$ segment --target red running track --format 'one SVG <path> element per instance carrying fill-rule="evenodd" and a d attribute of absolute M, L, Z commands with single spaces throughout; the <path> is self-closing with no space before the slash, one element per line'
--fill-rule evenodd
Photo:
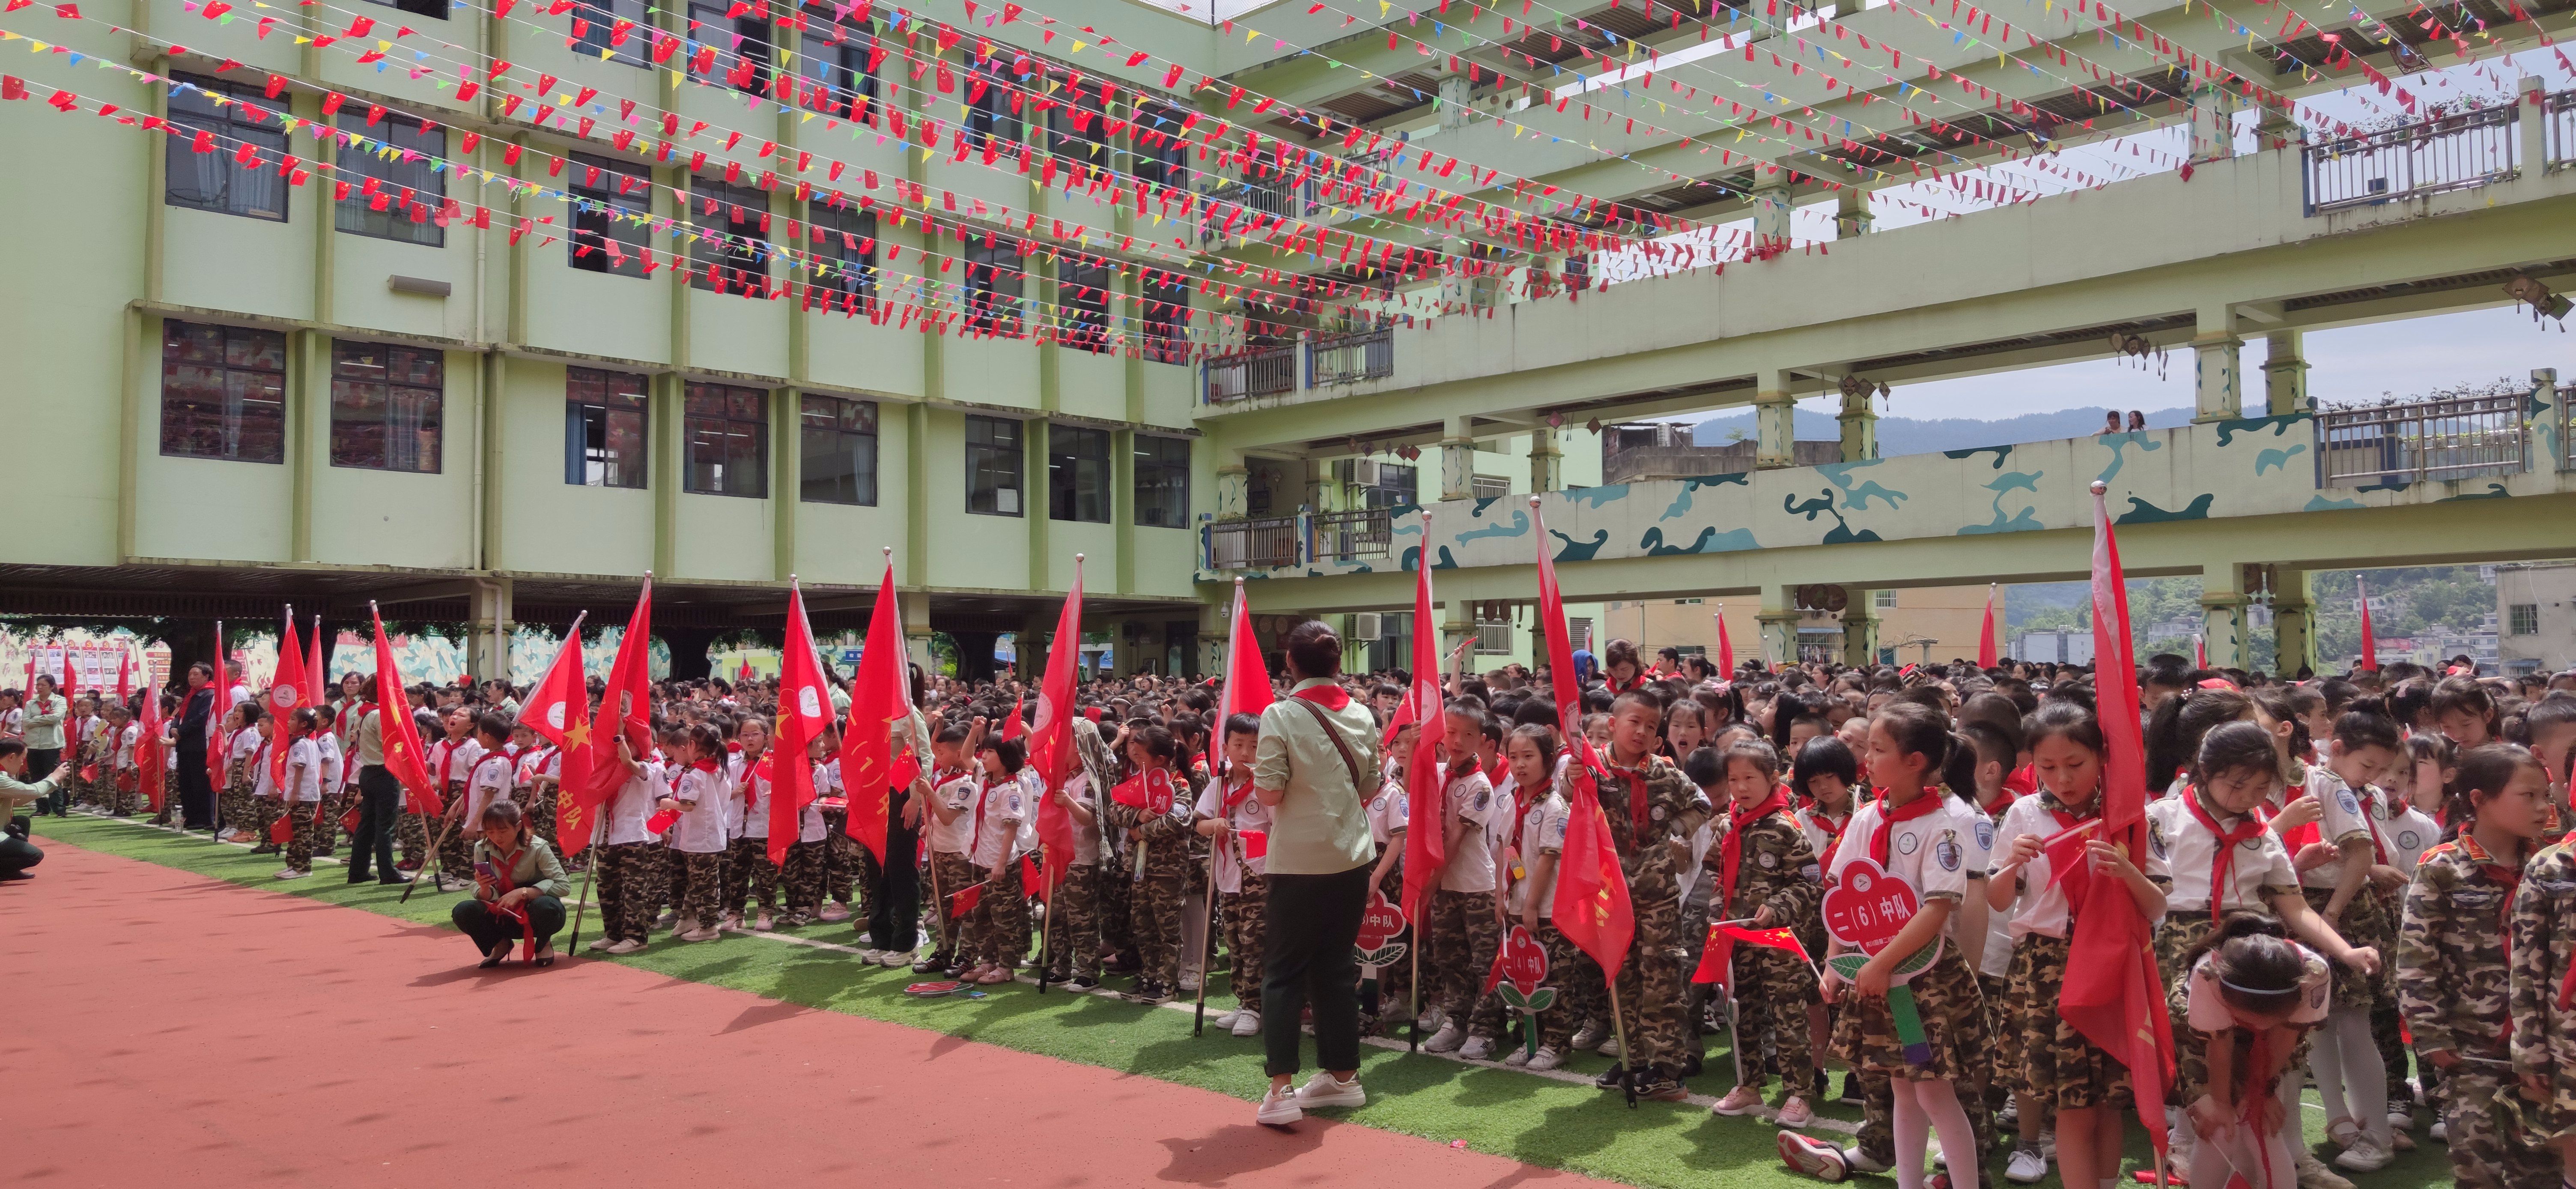
<path fill-rule="evenodd" d="M 1601 1182 L 1368 1128 L 1311 1119 L 1286 1133 L 1254 1126 L 1248 1101 L 594 961 L 478 972 L 455 933 L 49 842 L 38 879 L 0 888 L 0 1009 L 8 1020 L 0 1050 L 11 1088 L 0 1178 L 41 1185 L 557 1186 L 788 1185 L 814 1175 L 925 1184 L 1128 1185 L 1158 1180 L 1252 1188 L 1371 1181 L 1427 1189 L 1549 1180 L 1573 1189 Z"/>

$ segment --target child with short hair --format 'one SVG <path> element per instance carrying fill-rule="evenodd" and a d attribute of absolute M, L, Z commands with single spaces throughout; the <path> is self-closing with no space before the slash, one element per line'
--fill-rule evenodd
<path fill-rule="evenodd" d="M 1180 974 L 1181 922 L 1191 864 L 1188 848 L 1190 803 L 1177 796 L 1172 770 L 1180 755 L 1176 739 L 1163 727 L 1150 725 L 1131 733 L 1127 751 L 1137 773 L 1118 786 L 1105 810 L 1109 825 L 1126 833 L 1136 850 L 1131 926 L 1141 966 L 1132 1000 L 1149 1004 L 1164 1002 L 1171 996 Z"/>
<path fill-rule="evenodd" d="M 1781 949 L 1743 944 L 1716 929 L 1723 923 L 1765 931 L 1814 918 L 1822 901 L 1821 866 L 1801 826 L 1789 810 L 1790 797 L 1780 778 L 1778 752 L 1765 741 L 1743 738 L 1721 752 L 1703 747 L 1683 760 L 1683 773 L 1720 807 L 1703 870 L 1712 880 L 1707 912 L 1713 923 L 1706 942 L 1723 956 L 1703 960 L 1716 965 L 1735 1005 L 1733 1049 L 1754 1059 L 1740 1062 L 1738 1084 L 1709 1109 L 1720 1116 L 1751 1115 L 1765 1104 L 1759 1053 L 1775 1051 L 1786 1096 L 1774 1121 L 1784 1129 L 1811 1124 L 1822 1090 L 1807 1005 L 1819 1001 L 1816 974 L 1806 962 Z"/>
<path fill-rule="evenodd" d="M 961 980 L 980 985 L 1000 985 L 1012 982 L 1028 948 L 1027 899 L 1019 858 L 1021 828 L 1029 817 L 1028 787 L 1021 779 L 1027 755 L 1021 738 L 986 739 L 976 756 L 982 768 L 968 853 L 974 882 L 981 885 L 965 927 L 965 952 L 960 955 Z"/>
<path fill-rule="evenodd" d="M 679 730 L 664 746 L 679 748 L 672 757 L 679 775 L 670 793 L 656 806 L 663 812 L 678 815 L 670 834 L 671 898 L 677 902 L 676 941 L 693 942 L 712 940 L 720 936 L 725 851 L 727 847 L 726 812 L 732 789 L 724 764 L 724 742 L 714 727 L 702 723 Z"/>
<path fill-rule="evenodd" d="M 344 793 L 345 756 L 336 732 L 338 713 L 328 702 L 311 707 L 315 717 L 315 728 L 311 737 L 317 751 L 321 797 L 315 825 L 316 853 L 327 856 L 335 854 L 339 817 L 346 807 Z"/>
<path fill-rule="evenodd" d="M 815 922 L 824 902 L 829 850 L 823 798 L 841 796 L 837 759 L 837 732 L 828 727 L 809 742 L 807 758 L 813 797 L 800 810 L 796 841 L 790 844 L 780 868 L 785 908 L 783 923 L 793 928 Z"/>
<path fill-rule="evenodd" d="M 969 856 L 973 841 L 972 811 L 982 784 L 968 763 L 980 751 L 986 720 L 978 716 L 970 724 L 943 724 L 932 743 L 933 767 L 930 777 L 927 842 L 936 931 L 932 954 L 913 965 L 916 974 L 948 973 L 964 968 L 964 916 L 955 909 L 955 895 L 976 881 Z M 901 861 L 901 856 L 889 856 L 889 861 Z"/>
<path fill-rule="evenodd" d="M 1220 1015 L 1216 1023 L 1241 1038 L 1259 1035 L 1266 905 L 1263 854 L 1252 853 L 1254 838 L 1266 843 L 1272 810 L 1253 795 L 1252 768 L 1261 727 L 1258 715 L 1238 712 L 1225 720 L 1223 750 L 1218 772 L 1207 781 L 1194 807 L 1198 832 L 1211 841 L 1224 944 L 1229 956 L 1229 984 L 1238 1000 L 1237 1010 Z"/>
<path fill-rule="evenodd" d="M 291 823 L 285 850 L 285 866 L 275 876 L 281 880 L 310 876 L 321 801 L 320 753 L 312 739 L 317 719 L 314 707 L 297 708 L 286 720 L 286 757 L 282 783 L 274 786 L 278 798 L 277 811 Z M 271 746 L 278 745 L 272 735 Z"/>
<path fill-rule="evenodd" d="M 1441 1017 L 1440 1027 L 1421 1047 L 1432 1053 L 1458 1052 L 1468 1060 L 1488 1060 L 1503 1026 L 1500 999 L 1481 991 L 1500 942 L 1501 927 L 1493 851 L 1486 844 L 1487 831 L 1507 810 L 1497 806 L 1490 777 L 1482 768 L 1477 749 L 1485 716 L 1481 704 L 1462 699 L 1450 702 L 1443 712 L 1445 766 L 1443 781 L 1445 867 L 1429 903 L 1428 949 L 1425 956 L 1433 1010 Z"/>
<path fill-rule="evenodd" d="M 2387 951 L 2394 948 L 2397 927 L 2370 886 L 2382 843 L 2363 801 L 2380 799 L 2372 783 L 2407 754 L 2396 723 L 2382 714 L 2375 698 L 2362 709 L 2348 710 L 2333 721 L 2318 764 L 2308 767 L 2303 795 L 2315 804 L 2319 822 L 2292 832 L 2284 845 L 2292 845 L 2308 905 L 2349 941 Z M 2326 1108 L 2328 1137 L 2344 1148 L 2335 1163 L 2353 1171 L 2378 1171 L 2396 1158 L 2386 1096 L 2388 1069 L 2370 1034 L 2370 1017 L 2380 1002 L 2393 994 L 2384 975 L 2361 976 L 2347 967 L 2337 972 L 2329 1017 L 2310 1037 L 2309 1067 Z"/>
<path fill-rule="evenodd" d="M 668 793 L 668 779 L 658 766 L 649 767 L 633 754 L 631 744 L 621 730 L 611 762 L 625 771 L 620 787 L 601 808 L 601 834 L 594 858 L 603 935 L 590 943 L 590 948 L 616 957 L 637 951 L 647 943 L 661 900 L 663 848 L 647 825 L 656 805 Z"/>
<path fill-rule="evenodd" d="M 108 758 L 101 763 L 105 774 L 103 785 L 109 790 L 107 810 L 112 816 L 125 817 L 136 813 L 139 774 L 137 763 L 137 749 L 141 742 L 141 725 L 132 721 L 132 714 L 123 703 L 111 703 L 106 714 L 109 741 Z M 158 696 L 148 691 L 143 696 Z"/>
<path fill-rule="evenodd" d="M 747 718 L 738 723 L 734 743 L 740 750 L 730 753 L 735 789 L 727 809 L 724 915 L 728 922 L 765 933 L 775 928 L 772 914 L 777 905 L 779 867 L 769 859 L 770 799 L 774 794 L 776 757 L 771 753 L 769 724 L 759 718 Z M 747 918 L 747 908 L 756 899 L 760 910 L 756 918 Z"/>
<path fill-rule="evenodd" d="M 259 778 L 255 767 L 267 733 L 259 725 L 265 715 L 256 701 L 236 702 L 225 718 L 223 762 L 225 786 L 219 814 L 223 830 L 220 841 L 251 842 L 255 853 L 261 853 L 267 841 L 257 836 L 261 819 L 254 797 Z"/>

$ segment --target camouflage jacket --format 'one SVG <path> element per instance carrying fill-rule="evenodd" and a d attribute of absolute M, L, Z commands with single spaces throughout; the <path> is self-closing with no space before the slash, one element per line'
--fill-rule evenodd
<path fill-rule="evenodd" d="M 2509 1006 L 2504 922 L 2509 900 L 2506 887 L 2485 870 L 2489 858 L 2470 837 L 2437 846 L 2425 854 L 2406 893 L 2396 966 L 2401 1011 L 2419 1052 L 2454 1051 L 2464 1056 L 2501 1060 L 2508 1056 Z"/>
<path fill-rule="evenodd" d="M 1144 808 L 1118 802 L 1114 793 L 1098 802 L 1102 820 L 1130 851 L 1138 841 L 1146 844 L 1145 865 L 1148 874 L 1184 873 L 1199 863 L 1204 841 L 1191 828 L 1193 799 L 1176 791 L 1171 811 L 1161 814 L 1148 813 Z M 1134 830 L 1137 838 L 1126 841 L 1125 833 Z"/>
<path fill-rule="evenodd" d="M 1622 867 L 1632 881 L 1648 876 L 1671 878 L 1683 862 L 1666 843 L 1689 838 L 1711 815 L 1712 808 L 1706 796 L 1665 757 L 1649 753 L 1637 769 L 1621 769 L 1612 763 L 1609 777 L 1599 782 L 1599 796 Z M 1642 837 L 1638 825 L 1638 817 L 1644 817 Z"/>
<path fill-rule="evenodd" d="M 1744 828 L 1734 888 L 1723 887 L 1722 861 L 1725 840 L 1733 827 L 1730 816 L 1720 813 L 1713 826 L 1712 840 L 1702 864 L 1711 882 L 1710 917 L 1714 920 L 1752 917 L 1759 908 L 1770 907 L 1773 924 L 1794 926 L 1805 922 L 1819 911 L 1823 889 L 1818 859 L 1796 819 L 1783 810 L 1755 820 Z"/>
<path fill-rule="evenodd" d="M 2564 841 L 2539 851 L 2525 867 L 2523 882 L 2513 898 L 2510 914 L 2511 964 L 2508 999 L 2512 1021 L 2511 1054 L 2518 1071 L 2545 1076 L 2576 1076 L 2576 1011 L 2559 1008 L 2560 994 L 2576 956 L 2576 841 Z"/>

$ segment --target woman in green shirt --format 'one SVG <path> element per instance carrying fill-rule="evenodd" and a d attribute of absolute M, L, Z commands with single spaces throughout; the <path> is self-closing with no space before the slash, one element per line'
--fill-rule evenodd
<path fill-rule="evenodd" d="M 552 846 L 526 829 L 520 805 L 501 797 L 484 808 L 479 822 L 482 834 L 473 851 L 474 898 L 457 904 L 452 911 L 452 923 L 474 941 L 486 969 L 500 964 L 513 941 L 530 938 L 534 965 L 549 966 L 555 961 L 550 939 L 565 923 L 561 899 L 570 886 Z"/>

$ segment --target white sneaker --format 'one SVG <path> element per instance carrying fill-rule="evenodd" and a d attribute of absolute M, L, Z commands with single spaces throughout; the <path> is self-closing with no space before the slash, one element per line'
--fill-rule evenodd
<path fill-rule="evenodd" d="M 870 948 L 861 950 L 859 958 L 863 964 L 881 964 L 886 955 L 884 950 Z"/>
<path fill-rule="evenodd" d="M 1736 1117 L 1754 1113 L 1764 1104 L 1760 1090 L 1750 1086 L 1739 1085 L 1731 1090 L 1710 1108 L 1711 1113 L 1724 1116 Z"/>
<path fill-rule="evenodd" d="M 685 942 L 699 942 L 717 939 L 720 935 L 719 929 L 707 927 L 700 927 L 678 933 L 675 939 Z"/>
<path fill-rule="evenodd" d="M 2362 1136 L 2344 1149 L 2335 1159 L 2335 1164 L 2347 1170 L 2362 1172 L 2375 1172 L 2388 1166 L 2394 1159 L 2394 1154 L 2366 1136 Z"/>
<path fill-rule="evenodd" d="M 290 868 L 278 870 L 274 878 L 281 880 L 290 880 L 304 878 L 311 873 L 304 871 L 300 871 Z"/>
<path fill-rule="evenodd" d="M 2035 1184 L 2045 1179 L 2048 1174 L 2048 1162 L 2037 1149 L 2016 1147 L 2009 1159 L 2005 1173 L 2007 1179 L 2018 1184 Z"/>
<path fill-rule="evenodd" d="M 1623 1054 L 1618 1036 L 1613 1035 L 1599 1045 L 1596 1051 L 1601 1055 L 1616 1060 L 1620 1060 Z"/>
<path fill-rule="evenodd" d="M 1501 1061 L 1502 1065 L 1512 1068 L 1523 1068 L 1527 1066 L 1533 1057 L 1526 1047 L 1515 1046 Z"/>
<path fill-rule="evenodd" d="M 1814 1113 L 1802 1097 L 1793 1095 L 1786 1100 L 1780 1108 L 1774 1121 L 1777 1126 L 1791 1129 L 1802 1128 L 1814 1122 Z"/>
<path fill-rule="evenodd" d="M 1304 1114 L 1298 1093 L 1282 1086 L 1275 1086 L 1266 1092 L 1256 1111 L 1256 1123 L 1268 1126 L 1285 1126 L 1302 1120 Z"/>
<path fill-rule="evenodd" d="M 1610 1030 L 1598 1022 L 1587 1021 L 1580 1026 L 1571 1039 L 1570 1046 L 1575 1051 L 1594 1051 L 1611 1035 Z"/>
<path fill-rule="evenodd" d="M 604 953 L 615 956 L 620 956 L 638 951 L 645 948 L 643 942 L 632 939 L 622 940 L 607 948 Z"/>
<path fill-rule="evenodd" d="M 1453 1020 L 1443 1024 L 1436 1033 L 1422 1044 L 1423 1051 L 1434 1053 L 1446 1053 L 1458 1050 L 1466 1039 L 1463 1031 Z"/>
<path fill-rule="evenodd" d="M 1886 1173 L 1892 1166 L 1872 1159 L 1865 1155 L 1858 1145 L 1843 1150 L 1844 1161 L 1850 1170 L 1871 1174 Z"/>
<path fill-rule="evenodd" d="M 884 967 L 897 969 L 909 967 L 914 962 L 914 952 L 887 951 L 880 962 Z"/>
<path fill-rule="evenodd" d="M 1199 989 L 1201 980 L 1197 974 L 1184 972 L 1178 980 L 1179 990 L 1186 993 L 1194 993 Z"/>
<path fill-rule="evenodd" d="M 1366 1094 L 1356 1077 L 1346 1082 L 1337 1080 L 1327 1072 L 1320 1071 L 1296 1092 L 1296 1099 L 1301 1107 L 1359 1107 L 1366 1103 Z"/>
<path fill-rule="evenodd" d="M 1560 1068 L 1564 1057 L 1551 1047 L 1541 1046 L 1536 1053 L 1528 1058 L 1526 1068 L 1532 1071 L 1542 1072 Z"/>
<path fill-rule="evenodd" d="M 589 951 L 605 951 L 615 944 L 615 940 L 606 936 L 602 936 L 587 944 L 584 948 Z"/>
<path fill-rule="evenodd" d="M 775 925 L 772 916 L 765 911 L 757 917 L 751 927 L 754 931 L 769 932 L 774 931 Z"/>
<path fill-rule="evenodd" d="M 1261 1030 L 1261 1018 L 1258 1012 L 1247 1008 L 1235 1013 L 1235 1018 L 1231 1026 L 1231 1035 L 1238 1037 L 1251 1037 L 1259 1035 Z"/>
<path fill-rule="evenodd" d="M 841 922 L 851 918 L 852 913 L 849 907 L 837 901 L 826 902 L 817 915 L 818 919 L 825 922 Z"/>
<path fill-rule="evenodd" d="M 2413 1111 L 2392 1105 L 2387 1116 L 2392 1131 L 2401 1133 L 2411 1131 L 2415 1125 L 2415 1119 Z"/>
<path fill-rule="evenodd" d="M 1487 1061 L 1492 1059 L 1495 1043 L 1491 1038 L 1480 1036 L 1470 1036 L 1457 1052 L 1462 1059 L 1472 1061 Z"/>
<path fill-rule="evenodd" d="M 1438 1007 L 1425 1008 L 1418 1018 L 1418 1027 L 1427 1032 L 1436 1032 L 1446 1027 L 1448 1022 L 1444 1012 Z"/>
<path fill-rule="evenodd" d="M 2437 1142 L 2447 1142 L 2447 1131 L 2446 1122 L 2437 1118 L 2431 1125 L 2429 1132 L 2430 1138 Z"/>
<path fill-rule="evenodd" d="M 1210 1025 L 1220 1029 L 1230 1030 L 1241 1011 L 1239 1010 L 1225 1012 L 1208 1021 Z"/>

